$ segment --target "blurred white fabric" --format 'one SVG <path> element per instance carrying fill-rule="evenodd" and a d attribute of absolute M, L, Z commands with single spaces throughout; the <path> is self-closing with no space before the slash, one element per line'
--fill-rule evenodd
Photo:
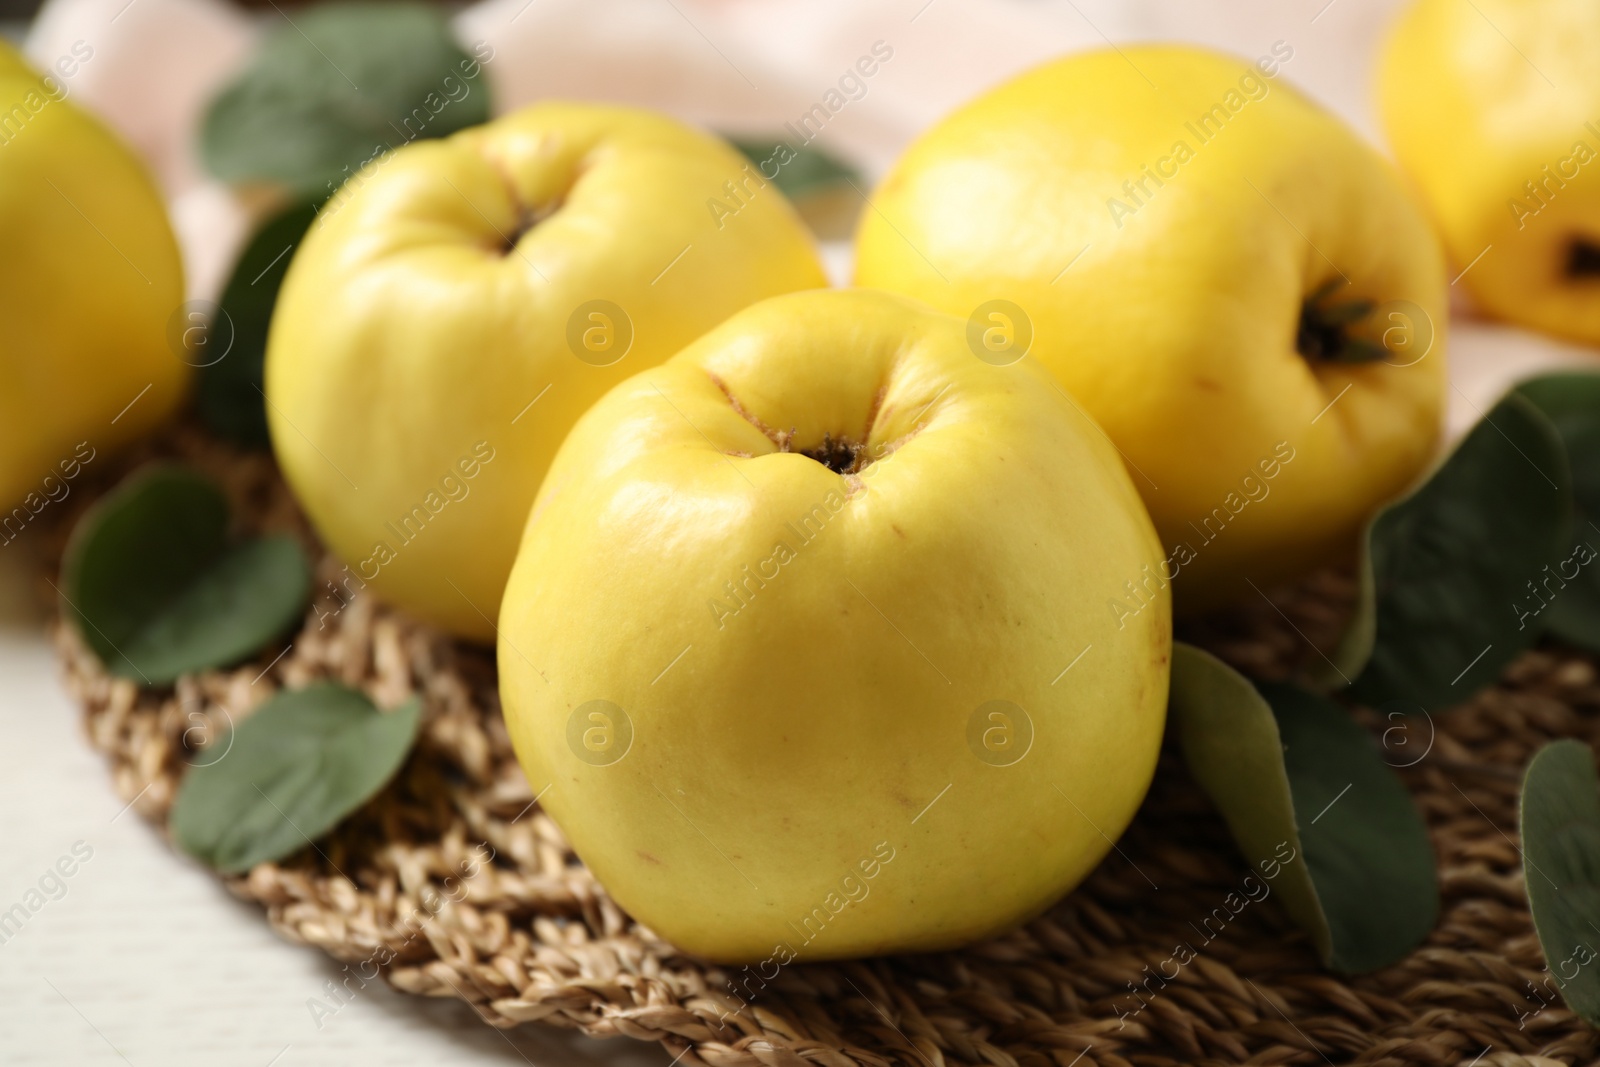
<path fill-rule="evenodd" d="M 193 133 L 213 93 L 247 60 L 253 49 L 257 26 L 235 5 L 215 0 L 64 0 L 44 4 L 33 24 L 24 49 L 32 62 L 43 69 L 80 44 L 91 51 L 67 85 L 70 97 L 99 114 L 147 160 L 159 182 L 169 194 L 180 193 L 205 180 L 193 144 Z"/>

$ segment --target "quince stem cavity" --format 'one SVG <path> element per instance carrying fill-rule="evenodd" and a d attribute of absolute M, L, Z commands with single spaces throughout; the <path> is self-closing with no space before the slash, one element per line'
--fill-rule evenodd
<path fill-rule="evenodd" d="M 1347 283 L 1342 279 L 1332 279 L 1307 296 L 1303 302 L 1296 340 L 1297 350 L 1308 360 L 1348 363 L 1362 363 L 1385 359 L 1390 353 L 1379 343 L 1354 335 L 1353 327 L 1367 318 L 1376 307 L 1375 301 L 1363 298 L 1335 302 L 1329 299 L 1339 286 Z"/>

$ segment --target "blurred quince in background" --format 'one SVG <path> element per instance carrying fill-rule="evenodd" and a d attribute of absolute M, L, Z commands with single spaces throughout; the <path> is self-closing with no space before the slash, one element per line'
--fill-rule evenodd
<path fill-rule="evenodd" d="M 36 73 L 10 45 L 0 42 L 0 249 L 0 437 L 0 504 L 7 508 L 54 494 L 47 484 L 98 453 L 136 439 L 166 418 L 182 397 L 190 369 L 174 348 L 168 332 L 182 333 L 183 278 L 179 254 L 162 199 L 141 162 L 112 133 L 69 100 L 65 67 Z M 74 69 L 85 57 L 81 52 L 61 59 Z"/>
<path fill-rule="evenodd" d="M 1424 196 L 1465 288 L 1482 309 L 1495 317 L 1588 344 L 1600 344 L 1600 81 L 1595 78 L 1596 55 L 1600 55 L 1600 7 L 1577 0 L 1423 0 L 1408 7 L 1395 25 L 1379 60 L 1378 94 L 1383 123 L 1396 158 Z"/>

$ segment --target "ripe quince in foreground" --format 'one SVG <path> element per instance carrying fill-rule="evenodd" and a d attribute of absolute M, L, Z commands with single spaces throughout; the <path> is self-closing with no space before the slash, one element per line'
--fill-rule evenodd
<path fill-rule="evenodd" d="M 1158 591 L 1134 618 L 1117 618 L 1107 601 L 1159 561 L 1159 542 L 1115 451 L 1032 360 L 994 367 L 969 350 L 964 323 L 899 297 L 864 291 L 824 291 L 773 298 L 738 314 L 662 366 L 620 384 L 578 422 L 553 464 L 532 512 L 502 608 L 498 653 L 504 709 L 520 761 L 544 805 L 620 905 L 681 948 L 718 961 L 765 963 L 953 947 L 1005 929 L 1043 909 L 1087 875 L 1131 818 L 1152 775 L 1163 726 L 1171 645 L 1169 599 Z"/>
<path fill-rule="evenodd" d="M 347 588 L 370 583 L 381 596 L 459 634 L 487 641 L 530 505 L 552 457 L 573 423 L 606 390 L 641 368 L 659 363 L 735 311 L 767 296 L 826 284 L 809 237 L 788 201 L 734 150 L 716 138 L 647 111 L 547 102 L 441 140 L 414 143 L 370 163 L 325 204 L 286 276 L 269 337 L 266 370 L 269 427 L 284 474 L 325 541 L 348 563 Z"/>
<path fill-rule="evenodd" d="M 12 48 L 0 40 L 0 382 L 0 509 L 10 513 L 4 539 L 17 536 L 14 506 L 36 511 L 94 455 L 138 438 L 169 414 L 182 397 L 190 370 L 168 342 L 169 323 L 184 300 L 181 261 L 161 197 L 139 160 L 105 127 L 70 101 L 66 81 L 33 72 Z"/>
<path fill-rule="evenodd" d="M 1294 53 L 1282 43 L 1254 64 L 1189 47 L 1149 46 L 1079 55 L 1035 69 L 958 110 L 913 144 L 878 190 L 858 232 L 857 283 L 905 293 L 973 321 L 1000 345 L 1029 349 L 1104 428 L 1123 454 L 1163 539 L 1179 612 L 1206 609 L 1350 551 L 1361 525 L 1380 504 L 1403 491 L 1435 454 L 1444 392 L 1445 279 L 1438 241 L 1390 167 L 1340 122 L 1281 82 L 1282 66 Z"/>
<path fill-rule="evenodd" d="M 1600 160 L 1600 86 L 1593 73 L 1600 50 L 1600 7 L 1577 0 L 1422 0 L 1404 12 L 1387 41 L 1379 66 L 1378 94 L 1383 122 L 1396 158 L 1423 192 L 1465 288 L 1480 306 L 1496 317 L 1590 344 L 1600 344 Z"/>

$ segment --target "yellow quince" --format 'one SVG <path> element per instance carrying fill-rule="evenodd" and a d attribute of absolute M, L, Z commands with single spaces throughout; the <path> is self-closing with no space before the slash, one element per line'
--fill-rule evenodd
<path fill-rule="evenodd" d="M 0 539 L 13 540 L 51 500 L 63 499 L 84 463 L 144 434 L 177 407 L 191 371 L 179 336 L 168 335 L 184 299 L 181 260 L 161 196 L 139 160 L 108 129 L 69 100 L 64 82 L 34 72 L 10 46 L 0 41 L 0 324 Z"/>
<path fill-rule="evenodd" d="M 1031 359 L 995 367 L 969 350 L 964 323 L 902 298 L 864 290 L 779 296 L 742 311 L 670 360 L 619 385 L 580 419 L 555 459 L 532 512 L 500 614 L 501 697 L 517 753 L 534 789 L 589 866 L 623 908 L 682 948 L 712 959 L 755 964 L 762 975 L 788 961 L 947 948 L 994 934 L 1042 910 L 1086 876 L 1134 814 L 1153 772 L 1163 731 L 1171 643 L 1169 600 L 1159 592 L 1131 619 L 1108 609 L 1110 599 L 1161 556 L 1152 526 L 1113 448 Z"/>
<path fill-rule="evenodd" d="M 956 111 L 913 144 L 879 188 L 857 234 L 857 282 L 912 295 L 971 321 L 976 341 L 999 360 L 1027 350 L 1047 368 L 1120 449 L 1167 549 L 1160 571 L 1124 591 L 1124 608 L 1135 612 L 1153 588 L 1173 582 L 1179 611 L 1206 609 L 1345 554 L 1376 507 L 1405 489 L 1435 454 L 1444 390 L 1445 281 L 1439 244 L 1391 168 L 1339 121 L 1279 80 L 1293 49 L 1281 44 L 1254 64 L 1191 47 L 1145 46 L 1075 55 L 1029 72 Z"/>
<path fill-rule="evenodd" d="M 720 140 L 657 114 L 620 107 L 546 102 L 440 140 L 415 143 L 373 160 L 325 205 L 287 273 L 270 331 L 265 371 L 270 431 L 284 474 L 325 541 L 348 563 L 342 585 L 352 592 L 367 585 L 419 616 L 468 637 L 488 640 L 527 512 L 551 459 L 575 420 L 610 387 L 642 368 L 659 363 L 735 311 L 767 296 L 826 284 L 809 236 L 785 197 L 754 166 Z"/>
<path fill-rule="evenodd" d="M 1409 7 L 1395 25 L 1381 56 L 1378 85 L 1381 115 L 1394 155 L 1425 197 L 1459 275 L 1459 283 L 1484 310 L 1496 317 L 1589 344 L 1600 343 L 1600 160 L 1600 86 L 1593 73 L 1600 50 L 1600 8 L 1575 0 L 1424 0 Z"/>

